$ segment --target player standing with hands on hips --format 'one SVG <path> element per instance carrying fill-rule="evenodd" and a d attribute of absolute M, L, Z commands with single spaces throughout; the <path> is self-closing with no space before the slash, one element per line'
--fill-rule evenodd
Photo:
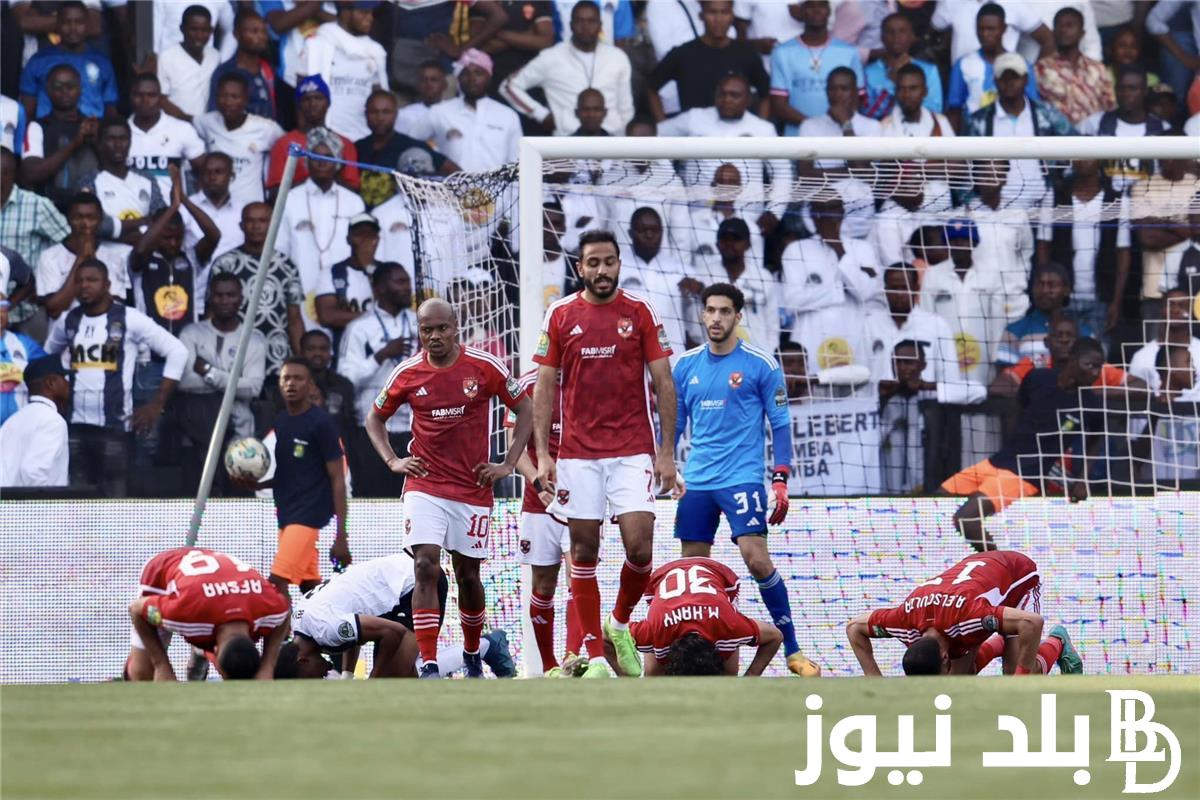
<path fill-rule="evenodd" d="M 709 557 L 722 512 L 726 516 L 736 543 L 776 627 L 782 632 L 788 667 L 796 676 L 819 677 L 821 669 L 801 653 L 796 638 L 786 585 L 770 559 L 767 546 L 768 526 L 783 523 L 789 507 L 787 488 L 792 452 L 791 425 L 784 374 L 773 355 L 740 339 L 735 333 L 742 319 L 744 294 L 732 284 L 716 283 L 702 292 L 702 319 L 709 342 L 686 352 L 672 371 L 678 398 L 679 434 L 691 421 L 691 450 L 680 485 L 687 489 L 679 501 L 675 523 L 675 537 L 680 540 L 682 558 Z M 764 416 L 771 427 L 774 465 L 771 488 L 775 503 L 768 516 L 763 477 Z"/>
<path fill-rule="evenodd" d="M 584 289 L 549 306 L 534 359 L 539 366 L 534 403 L 534 432 L 540 485 L 556 491 L 552 512 L 568 519 L 572 558 L 570 582 L 590 663 L 583 677 L 612 677 L 603 657 L 605 635 L 613 643 L 622 675 L 640 676 L 641 664 L 629 627 L 630 616 L 651 578 L 656 480 L 661 493 L 671 493 L 677 481 L 674 454 L 676 399 L 668 358 L 672 354 L 659 316 L 647 300 L 618 288 L 621 264 L 616 237 L 609 231 L 593 230 L 581 235 L 579 270 Z M 606 515 L 606 510 L 617 519 L 626 554 L 615 606 L 609 620 L 601 628 L 599 588 L 596 579 L 601 524 Z M 552 411 L 561 368 L 562 432 L 557 461 L 550 454 Z M 645 372 L 648 367 L 655 390 L 662 437 L 656 448 Z"/>
<path fill-rule="evenodd" d="M 458 589 L 464 660 L 468 678 L 483 677 L 480 648 L 486 602 L 479 567 L 488 554 L 488 534 L 493 501 L 493 482 L 512 474 L 531 434 L 533 405 L 501 361 L 485 351 L 460 344 L 454 308 L 444 300 L 433 298 L 422 303 L 417 312 L 417 325 L 422 351 L 398 365 L 377 397 L 365 426 L 374 448 L 392 472 L 407 475 L 403 495 L 406 545 L 415 561 L 415 585 L 412 595 L 412 620 L 421 660 L 421 678 L 439 678 L 437 643 L 441 625 L 438 585 L 443 574 L 440 562 L 442 548 L 449 550 Z M 488 463 L 492 397 L 518 415 L 506 460 L 499 464 Z M 387 437 L 386 422 L 404 402 L 411 407 L 413 422 L 409 457 L 397 456 Z"/>

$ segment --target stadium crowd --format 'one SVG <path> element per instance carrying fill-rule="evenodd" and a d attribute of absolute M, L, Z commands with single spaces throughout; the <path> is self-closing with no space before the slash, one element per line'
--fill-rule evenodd
<path fill-rule="evenodd" d="M 497 171 L 516 161 L 520 136 L 1200 136 L 1200 4 L 1163 0 L 694 2 L 221 2 L 154 2 L 148 32 L 132 3 L 4 1 L 0 26 L 0 121 L 0 485 L 88 488 L 108 497 L 192 494 L 231 369 L 289 144 L 332 159 L 299 161 L 238 386 L 229 437 L 264 436 L 283 404 L 277 385 L 286 358 L 303 357 L 345 446 L 354 497 L 397 497 L 401 482 L 374 453 L 364 423 L 391 370 L 418 349 L 415 301 L 435 291 L 459 307 L 465 340 L 516 366 L 513 322 L 493 307 L 516 304 L 514 219 L 488 228 L 488 241 L 459 257 L 446 281 L 427 274 L 414 218 L 422 209 L 390 172 L 357 168 L 351 161 L 434 181 L 465 172 Z M 1032 158 L 954 167 L 930 161 L 892 165 L 836 161 L 596 163 L 548 175 L 544 237 L 545 306 L 575 290 L 579 236 L 590 228 L 611 228 L 622 245 L 621 286 L 651 297 L 676 356 L 706 340 L 699 321 L 703 288 L 728 281 L 745 294 L 744 337 L 782 356 L 796 431 L 813 430 L 809 404 L 865 397 L 877 420 L 858 482 L 797 474 L 795 493 L 918 492 L 999 450 L 1018 402 L 1028 418 L 1047 400 L 1023 381 L 1052 364 L 1107 412 L 1087 476 L 1113 488 L 1200 477 L 1194 406 L 1200 395 L 1200 173 L 1197 160 L 1047 163 Z M 1090 381 L 1078 367 L 1080 343 L 1099 342 L 1103 357 Z M 1017 465 L 1007 474 L 1053 480 L 1056 460 Z M 411 437 L 407 412 L 386 421 L 397 453 Z M 1170 474 L 1153 472 L 1164 439 L 1176 466 Z M 218 470 L 217 494 L 239 493 Z M 691 201 L 655 200 L 678 190 Z M 942 466 L 928 464 L 935 440 Z M 138 41 L 153 43 L 137 64 Z"/>

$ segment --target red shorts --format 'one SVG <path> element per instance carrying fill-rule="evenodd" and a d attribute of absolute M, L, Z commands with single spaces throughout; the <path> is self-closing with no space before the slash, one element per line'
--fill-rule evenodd
<path fill-rule="evenodd" d="M 298 584 L 311 581 L 320 581 L 319 558 L 317 546 L 319 533 L 317 529 L 302 525 L 292 524 L 286 526 L 279 532 L 277 552 L 270 570 L 271 575 L 286 579 L 290 584 Z"/>

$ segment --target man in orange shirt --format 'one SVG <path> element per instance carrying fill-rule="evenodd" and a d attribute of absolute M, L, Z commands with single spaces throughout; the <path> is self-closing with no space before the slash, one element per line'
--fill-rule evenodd
<path fill-rule="evenodd" d="M 1072 347 L 1079 336 L 1079 323 L 1069 312 L 1059 311 L 1052 316 L 1048 333 L 1044 341 L 1051 355 L 1048 366 L 1065 363 Z M 991 383 L 988 390 L 990 396 L 1009 398 L 1016 397 L 1022 381 L 1036 367 L 1031 357 L 1026 356 L 1013 366 L 1002 370 Z M 1093 386 L 1097 388 L 1113 388 L 1136 389 L 1145 387 L 1144 381 L 1129 375 L 1119 367 L 1104 362 L 1099 375 Z"/>

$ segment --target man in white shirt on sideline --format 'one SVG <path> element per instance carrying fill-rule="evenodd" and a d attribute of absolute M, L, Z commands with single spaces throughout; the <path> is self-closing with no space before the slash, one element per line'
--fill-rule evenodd
<path fill-rule="evenodd" d="M 341 338 L 337 371 L 354 385 L 356 394 L 355 407 L 358 427 L 349 448 L 356 497 L 397 497 L 403 489 L 403 476 L 393 474 L 377 456 L 363 427 L 381 387 L 385 385 L 390 374 L 402 361 L 418 351 L 417 320 L 412 308 L 412 281 L 407 271 L 399 264 L 386 262 L 379 265 L 371 278 L 374 300 L 371 310 L 347 325 Z M 405 407 L 386 422 L 386 431 L 396 452 L 407 452 L 410 436 L 411 411 Z"/>
<path fill-rule="evenodd" d="M 466 171 L 488 171 L 517 161 L 519 143 L 522 133 L 519 117 L 513 110 L 488 97 L 493 67 L 492 58 L 478 49 L 466 50 L 455 64 L 455 73 L 458 78 L 460 95 L 433 105 L 423 123 L 411 122 L 408 134 L 417 140 L 433 140 L 433 147 Z"/>
<path fill-rule="evenodd" d="M 547 133 L 563 136 L 570 135 L 577 128 L 574 110 L 578 96 L 584 89 L 595 88 L 603 93 L 607 110 L 603 127 L 612 135 L 619 135 L 634 115 L 630 62 L 625 53 L 612 45 L 600 42 L 601 26 L 599 7 L 593 0 L 582 0 L 573 7 L 570 20 L 571 38 L 545 50 L 501 85 L 500 93 L 517 111 L 538 121 Z M 538 87 L 545 92 L 549 108 L 534 100 L 528 90 Z"/>
<path fill-rule="evenodd" d="M 941 403 L 960 404 L 976 404 L 986 399 L 986 387 L 981 383 L 967 381 L 963 377 L 957 355 L 953 331 L 944 319 L 917 306 L 917 272 L 910 264 L 889 266 L 883 275 L 889 309 L 871 311 L 866 318 L 866 338 L 873 356 L 872 372 L 876 380 L 895 380 L 892 354 L 896 344 L 903 340 L 913 340 L 922 346 L 927 363 L 921 378 L 927 383 L 936 385 L 923 388 Z"/>
<path fill-rule="evenodd" d="M 288 256 L 298 269 L 305 298 L 302 309 L 307 329 L 319 327 L 315 310 L 315 298 L 320 274 L 351 255 L 348 237 L 350 219 L 366 211 L 365 205 L 360 196 L 334 180 L 340 165 L 326 160 L 308 159 L 309 178 L 291 191 L 279 232 L 276 249 Z M 343 155 L 340 137 L 328 128 L 314 128 L 307 133 L 306 148 L 311 153 L 339 158 Z"/>
<path fill-rule="evenodd" d="M 323 24 L 306 42 L 299 60 L 298 73 L 305 75 L 320 74 L 330 88 L 331 102 L 326 123 L 329 128 L 355 142 L 371 134 L 365 119 L 366 100 L 375 88 L 390 89 L 387 71 L 387 52 L 369 36 L 373 20 L 373 11 L 379 2 L 339 2 L 337 6 L 337 21 Z"/>
<path fill-rule="evenodd" d="M 190 123 L 206 109 L 209 98 L 211 77 L 221 62 L 221 57 L 211 44 L 213 29 L 211 12 L 202 6 L 188 14 L 188 5 L 181 22 L 182 42 L 155 47 L 157 72 L 163 97 L 162 108 L 169 114 Z"/>
<path fill-rule="evenodd" d="M 203 166 L 199 171 L 200 190 L 188 198 L 203 211 L 216 225 L 221 232 L 221 238 L 211 256 L 211 261 L 243 244 L 244 236 L 241 227 L 242 211 L 246 203 L 235 199 L 230 192 L 233 175 L 233 159 L 225 152 L 215 151 L 205 155 Z M 185 248 L 193 248 L 205 235 L 187 209 L 180 209 L 185 221 Z"/>
<path fill-rule="evenodd" d="M 217 110 L 199 115 L 195 121 L 196 128 L 209 152 L 220 151 L 233 158 L 234 170 L 231 194 L 242 204 L 262 201 L 264 168 L 273 145 L 285 133 L 278 123 L 248 112 L 249 84 L 244 75 L 237 72 L 229 72 L 222 76 L 217 83 Z"/>
<path fill-rule="evenodd" d="M 162 97 L 159 79 L 151 72 L 134 77 L 130 90 L 130 99 L 133 113 L 129 119 L 131 135 L 129 154 L 129 166 L 157 180 L 161 197 L 169 197 L 172 183 L 168 170 L 168 164 L 176 164 L 182 171 L 188 163 L 194 172 L 203 162 L 205 147 L 193 126 L 160 110 Z"/>
<path fill-rule="evenodd" d="M 759 137 L 772 138 L 777 136 L 774 125 L 748 111 L 752 98 L 749 84 L 743 76 L 729 75 L 718 81 L 712 107 L 691 109 L 658 125 L 658 136 L 716 137 Z M 771 181 L 767 209 L 757 222 L 765 235 L 772 232 L 785 211 L 791 186 L 792 168 L 787 159 L 722 161 L 707 159 L 686 161 L 683 171 L 683 182 L 688 185 L 711 185 L 717 168 L 724 163 L 734 163 L 743 178 L 744 190 L 754 196 L 766 196 L 762 168 L 767 167 Z"/>
<path fill-rule="evenodd" d="M 925 72 L 919 65 L 908 63 L 897 70 L 895 81 L 895 103 L 892 110 L 881 122 L 881 135 L 892 137 L 952 137 L 956 135 L 953 126 L 943 114 L 931 111 L 923 106 L 928 92 Z"/>
<path fill-rule="evenodd" d="M 8 488 L 27 487 L 58 487 L 68 485 L 69 466 L 68 425 L 62 414 L 69 406 L 71 395 L 69 375 L 58 356 L 43 356 L 27 363 L 23 372 L 23 380 L 29 391 L 28 403 L 0 426 L 0 487 Z"/>

